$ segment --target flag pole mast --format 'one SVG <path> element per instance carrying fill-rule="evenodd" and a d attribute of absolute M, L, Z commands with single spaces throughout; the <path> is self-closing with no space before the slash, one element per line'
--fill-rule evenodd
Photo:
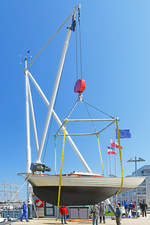
<path fill-rule="evenodd" d="M 110 159 L 110 177 L 112 174 L 112 165 L 111 154 L 109 155 Z"/>
<path fill-rule="evenodd" d="M 106 176 L 108 176 L 108 150 L 107 148 L 106 157 Z"/>
<path fill-rule="evenodd" d="M 117 176 L 117 154 L 115 154 L 115 176 Z"/>
<path fill-rule="evenodd" d="M 115 155 L 115 176 L 117 176 L 117 152 Z M 115 144 L 116 142 L 116 136 L 114 135 L 115 139 L 114 137 L 115 140 Z M 114 133 L 115 133 L 115 127 L 114 129 Z M 116 150 L 116 144 L 115 146 L 115 150 Z M 116 152 L 117 151 L 115 151 L 115 152 Z"/>

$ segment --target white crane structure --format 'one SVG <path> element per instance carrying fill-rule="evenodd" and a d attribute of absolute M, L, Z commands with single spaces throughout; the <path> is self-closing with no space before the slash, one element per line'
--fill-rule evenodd
<path fill-rule="evenodd" d="M 29 70 L 28 67 L 27 56 L 25 59 L 25 72 L 24 70 L 25 78 L 25 82 L 26 104 L 26 132 L 27 154 L 27 173 L 31 173 L 31 168 L 30 170 L 32 158 L 31 154 L 30 133 L 30 119 L 32 120 L 35 143 L 37 154 L 36 164 L 37 163 L 42 163 L 41 160 L 42 153 L 45 142 L 48 129 L 51 120 L 51 116 L 53 115 L 56 121 L 63 131 L 64 127 L 56 112 L 54 110 L 54 106 L 56 97 L 63 68 L 67 51 L 71 34 L 72 30 L 72 23 L 74 22 L 73 19 L 77 10 L 78 6 L 73 9 L 73 11 L 70 23 L 68 28 L 64 45 L 62 52 L 58 69 L 54 86 L 52 94 L 50 101 L 48 101 L 48 100 L 37 82 Z M 32 82 L 38 91 L 44 101 L 48 107 L 48 111 L 46 119 L 42 136 L 41 141 L 39 142 L 36 125 L 36 123 L 33 104 L 31 91 L 30 88 L 30 81 L 32 81 Z M 78 156 L 85 168 L 89 173 L 92 173 L 92 171 L 81 154 L 76 145 L 70 136 L 68 135 L 67 138 L 71 145 L 74 150 Z M 66 134 L 69 134 L 68 133 L 66 130 Z"/>

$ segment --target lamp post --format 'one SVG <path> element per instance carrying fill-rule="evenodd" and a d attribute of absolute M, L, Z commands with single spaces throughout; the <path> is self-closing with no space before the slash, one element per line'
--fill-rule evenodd
<path fill-rule="evenodd" d="M 138 158 L 137 159 L 136 155 L 134 159 L 130 159 L 126 162 L 134 162 L 135 164 L 135 176 L 137 176 L 137 162 L 144 162 L 145 160 L 140 157 Z"/>

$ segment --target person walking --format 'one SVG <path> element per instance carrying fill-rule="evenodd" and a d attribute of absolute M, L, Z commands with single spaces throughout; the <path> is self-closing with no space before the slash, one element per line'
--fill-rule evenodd
<path fill-rule="evenodd" d="M 27 213 L 28 212 L 26 202 L 23 202 L 23 207 L 22 205 L 23 212 L 21 218 L 20 219 L 22 222 L 24 217 L 25 218 L 27 223 L 28 222 L 29 222 L 28 218 Z"/>
<path fill-rule="evenodd" d="M 105 208 L 105 202 L 102 201 L 99 205 L 99 213 L 100 219 L 100 223 L 102 223 L 102 220 L 104 224 L 105 222 L 105 210 L 106 206 Z"/>
<path fill-rule="evenodd" d="M 68 214 L 68 210 L 66 206 L 61 206 L 59 209 L 59 213 L 61 216 L 61 223 L 63 224 L 67 224 L 66 219 L 66 215 Z"/>
<path fill-rule="evenodd" d="M 94 205 L 91 211 L 92 215 L 92 224 L 94 225 L 98 225 L 99 211 L 99 206 L 98 205 Z"/>
<path fill-rule="evenodd" d="M 121 217 L 121 211 L 119 207 L 119 204 L 117 204 L 116 209 L 115 215 L 116 217 L 116 224 L 118 225 L 122 224 L 120 223 Z"/>

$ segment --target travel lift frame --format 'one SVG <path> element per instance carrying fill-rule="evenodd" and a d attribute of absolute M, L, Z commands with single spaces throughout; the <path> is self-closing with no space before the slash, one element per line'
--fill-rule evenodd
<path fill-rule="evenodd" d="M 34 165 L 35 164 L 31 165 L 31 154 L 30 133 L 30 109 L 31 111 L 31 115 L 33 126 L 33 128 L 35 143 L 37 154 L 36 164 L 42 166 L 42 169 L 46 168 L 48 171 L 48 169 L 45 165 L 41 163 L 41 159 L 42 153 L 46 138 L 51 117 L 53 115 L 56 121 L 60 127 L 60 129 L 64 131 L 64 127 L 63 124 L 54 110 L 54 106 L 57 93 L 63 68 L 67 51 L 71 34 L 71 31 L 75 31 L 71 28 L 74 26 L 75 19 L 75 15 L 80 8 L 80 5 L 79 5 L 75 7 L 74 6 L 73 11 L 71 15 L 70 14 L 71 20 L 68 27 L 66 37 L 60 60 L 58 69 L 54 86 L 50 102 L 48 100 L 44 94 L 40 87 L 32 75 L 30 71 L 29 73 L 28 66 L 27 57 L 25 57 L 25 68 L 24 72 L 25 76 L 25 82 L 26 112 L 26 136 L 27 158 L 27 172 L 29 175 L 32 171 L 31 170 L 31 166 L 35 167 L 34 166 Z M 39 145 L 37 132 L 36 125 L 34 110 L 31 91 L 30 88 L 29 77 L 37 89 L 39 93 L 48 107 L 48 111 L 46 119 L 43 133 L 41 141 L 40 146 Z M 66 130 L 66 136 L 68 140 L 84 166 L 87 171 L 92 174 L 92 171 L 81 154 L 76 145 Z M 30 184 L 28 184 L 28 188 L 27 190 L 28 194 L 27 199 L 28 197 L 28 204 L 32 206 L 32 195 L 31 191 L 32 189 Z M 107 120 L 116 122 L 116 119 L 112 118 L 114 119 L 105 119 Z M 97 119 L 98 122 L 101 119 Z M 110 205 L 110 202 L 107 203 Z"/>

